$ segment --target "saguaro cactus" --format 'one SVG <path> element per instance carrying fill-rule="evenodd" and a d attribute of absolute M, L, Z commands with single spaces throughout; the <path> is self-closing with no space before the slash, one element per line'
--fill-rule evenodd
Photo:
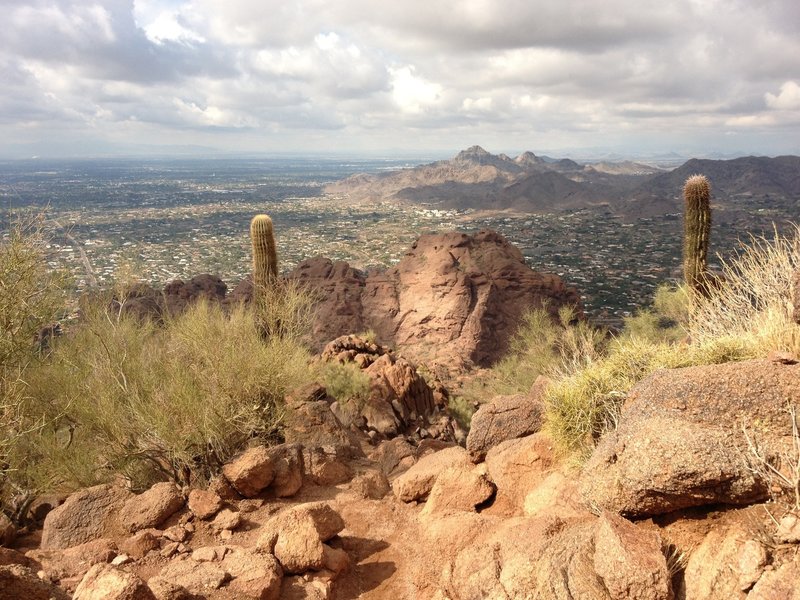
<path fill-rule="evenodd" d="M 277 280 L 278 272 L 277 256 L 272 219 L 267 215 L 262 214 L 256 216 L 252 219 L 250 229 L 253 253 L 253 275 L 254 293 L 256 297 L 263 295 L 263 291 Z"/>
<path fill-rule="evenodd" d="M 685 183 L 683 192 L 685 201 L 683 261 L 685 281 L 690 290 L 701 295 L 707 295 L 708 289 L 707 259 L 711 224 L 711 215 L 710 202 L 711 188 L 708 180 L 703 174 L 690 176 Z"/>

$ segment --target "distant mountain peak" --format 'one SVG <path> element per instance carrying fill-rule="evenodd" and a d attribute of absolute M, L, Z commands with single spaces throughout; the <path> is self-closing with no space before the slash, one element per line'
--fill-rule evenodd
<path fill-rule="evenodd" d="M 533 152 L 529 151 L 525 151 L 516 158 L 515 161 L 518 164 L 522 166 L 536 165 L 545 163 L 544 159 L 536 156 Z"/>

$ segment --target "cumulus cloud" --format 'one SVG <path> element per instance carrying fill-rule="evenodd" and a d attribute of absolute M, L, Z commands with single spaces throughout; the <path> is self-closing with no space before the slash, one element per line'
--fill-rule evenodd
<path fill-rule="evenodd" d="M 5 83 L 0 105 L 0 136 L 14 142 L 24 142 L 30 131 L 57 131 L 60 136 L 119 139 L 122 131 L 129 141 L 189 141 L 229 149 L 380 148 L 455 149 L 474 143 L 501 144 L 497 151 L 611 143 L 632 147 L 644 138 L 667 147 L 683 140 L 688 145 L 744 143 L 742 149 L 763 152 L 800 152 L 800 86 L 796 77 L 800 67 L 800 5 L 794 0 L 605 0 L 460 0 L 408 0 L 403 3 L 345 0 L 0 0 L 0 75 Z"/>

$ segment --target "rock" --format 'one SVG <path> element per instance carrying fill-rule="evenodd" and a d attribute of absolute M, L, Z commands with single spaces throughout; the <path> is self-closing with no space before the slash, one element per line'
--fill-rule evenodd
<path fill-rule="evenodd" d="M 160 533 L 155 530 L 142 530 L 130 537 L 120 543 L 120 550 L 136 560 L 140 559 L 147 555 L 150 551 L 157 550 L 160 546 L 159 539 Z"/>
<path fill-rule="evenodd" d="M 755 540 L 748 540 L 740 550 L 738 558 L 739 586 L 742 591 L 747 591 L 758 581 L 761 576 L 768 561 L 768 556 L 766 550 L 762 544 Z"/>
<path fill-rule="evenodd" d="M 351 564 L 350 558 L 346 552 L 339 548 L 333 548 L 323 543 L 323 565 L 324 569 L 329 571 L 338 576 L 339 574 L 348 570 Z"/>
<path fill-rule="evenodd" d="M 317 383 L 311 383 L 294 390 L 286 396 L 287 413 L 284 434 L 287 443 L 300 443 L 305 447 L 347 447 L 356 455 L 361 455 L 358 439 L 354 433 L 346 428 L 332 410 L 331 406 L 335 399 L 328 395 L 324 387 Z"/>
<path fill-rule="evenodd" d="M 329 340 L 355 331 L 374 330 L 380 343 L 391 346 L 416 363 L 437 364 L 448 370 L 459 370 L 471 365 L 489 366 L 503 355 L 523 313 L 532 306 L 544 306 L 556 316 L 559 308 L 564 305 L 581 306 L 577 291 L 566 286 L 560 277 L 535 272 L 527 266 L 521 252 L 495 232 L 483 231 L 473 235 L 451 232 L 420 236 L 397 266 L 385 271 L 363 275 L 344 264 L 317 257 L 302 263 L 288 275 L 320 292 L 314 311 L 314 340 Z"/>
<path fill-rule="evenodd" d="M 176 542 L 182 542 L 186 541 L 189 536 L 189 533 L 185 527 L 181 525 L 175 525 L 170 527 L 163 531 L 162 537 L 168 540 Z"/>
<path fill-rule="evenodd" d="M 98 565 L 92 567 L 86 574 L 76 590 L 72 600 L 155 600 L 155 597 L 147 585 L 137 576 L 110 565 Z"/>
<path fill-rule="evenodd" d="M 330 445 L 319 447 L 306 447 L 303 451 L 303 459 L 307 475 L 315 484 L 323 486 L 334 486 L 348 481 L 353 478 L 354 473 L 347 460 L 349 454 L 345 448 Z"/>
<path fill-rule="evenodd" d="M 274 467 L 271 453 L 269 449 L 263 446 L 258 446 L 249 449 L 232 461 L 223 466 L 222 473 L 238 493 L 247 498 L 255 497 L 271 483 L 274 477 Z"/>
<path fill-rule="evenodd" d="M 181 587 L 194 594 L 207 594 L 213 590 L 219 589 L 230 578 L 227 572 L 215 563 L 205 562 L 198 562 L 190 560 L 178 560 L 170 562 L 160 571 L 158 577 L 177 586 Z"/>
<path fill-rule="evenodd" d="M 104 484 L 77 491 L 69 496 L 64 503 L 47 514 L 44 522 L 41 545 L 41 549 L 60 549 L 72 547 L 103 536 L 116 522 L 117 514 L 125 502 L 133 495 L 122 488 Z"/>
<path fill-rule="evenodd" d="M 44 520 L 48 513 L 61 504 L 66 500 L 67 496 L 62 494 L 42 494 L 44 495 L 37 496 L 31 504 L 28 513 L 34 520 L 40 523 Z"/>
<path fill-rule="evenodd" d="M 303 448 L 301 444 L 282 444 L 269 449 L 269 453 L 273 467 L 274 477 L 269 487 L 276 497 L 290 497 L 297 493 L 302 486 L 304 469 Z"/>
<path fill-rule="evenodd" d="M 109 563 L 113 566 L 121 566 L 133 562 L 133 558 L 126 554 L 119 554 Z"/>
<path fill-rule="evenodd" d="M 42 569 L 49 580 L 62 581 L 75 578 L 79 581 L 93 565 L 109 563 L 117 554 L 117 547 L 113 540 L 102 538 L 84 543 L 74 547 L 62 550 L 32 550 L 27 555 L 42 564 Z"/>
<path fill-rule="evenodd" d="M 227 546 L 206 546 L 194 550 L 191 555 L 192 559 L 198 562 L 220 562 L 224 557 L 228 550 Z"/>
<path fill-rule="evenodd" d="M 524 437 L 539 431 L 543 421 L 543 408 L 541 397 L 547 385 L 545 378 L 540 377 L 529 395 L 499 396 L 480 406 L 472 418 L 467 439 L 467 449 L 474 463 L 484 459 L 490 449 L 507 440 Z"/>
<path fill-rule="evenodd" d="M 555 471 L 548 475 L 525 496 L 522 513 L 527 516 L 540 516 L 546 514 L 551 514 L 559 517 L 564 520 L 588 517 L 588 508 L 581 502 L 576 483 L 573 479 L 569 479 L 562 473 Z"/>
<path fill-rule="evenodd" d="M 223 507 L 223 500 L 218 494 L 211 490 L 192 489 L 189 493 L 188 498 L 188 507 L 193 514 L 200 519 L 208 519 L 214 516 Z"/>
<path fill-rule="evenodd" d="M 10 518 L 4 513 L 0 512 L 0 546 L 10 547 L 13 543 L 16 537 L 16 529 Z"/>
<path fill-rule="evenodd" d="M 186 308 L 200 299 L 215 302 L 221 302 L 225 300 L 228 286 L 217 276 L 206 274 L 202 274 L 194 277 L 188 282 L 177 279 L 167 284 L 163 291 L 163 302 L 165 310 L 171 315 L 181 314 Z"/>
<path fill-rule="evenodd" d="M 618 428 L 604 436 L 584 469 L 581 479 L 581 491 L 584 497 L 601 507 L 630 516 L 657 515 L 688 507 L 712 504 L 750 504 L 768 497 L 767 483 L 752 471 L 746 439 L 739 424 L 746 423 L 750 429 L 749 435 L 770 452 L 775 454 L 788 451 L 791 444 L 791 430 L 785 408 L 786 398 L 800 398 L 800 365 L 784 365 L 765 360 L 753 360 L 727 364 L 658 371 L 637 385 L 630 393 L 620 416 Z"/>
<path fill-rule="evenodd" d="M 529 436 L 505 441 L 490 449 L 485 460 L 488 477 L 497 486 L 497 496 L 493 508 L 511 514 L 522 514 L 525 499 L 529 492 L 544 480 L 551 468 L 556 463 L 554 445 L 550 437 L 544 433 L 538 433 Z"/>
<path fill-rule="evenodd" d="M 184 506 L 184 499 L 179 489 L 175 484 L 168 482 L 162 482 L 154 485 L 148 490 L 143 493 L 128 500 L 124 505 L 119 515 L 120 521 L 128 531 L 133 532 L 158 526 Z"/>
<path fill-rule="evenodd" d="M 417 461 L 415 448 L 404 438 L 398 437 L 381 442 L 368 456 L 369 459 L 379 464 L 384 474 L 389 478 L 396 476 L 404 472 Z"/>
<path fill-rule="evenodd" d="M 240 548 L 233 548 L 225 557 L 221 565 L 234 579 L 227 587 L 238 598 L 251 598 L 259 600 L 277 600 L 280 594 L 283 575 L 282 568 L 274 556 L 267 554 L 259 554 Z"/>
<path fill-rule="evenodd" d="M 197 596 L 193 595 L 185 588 L 175 583 L 169 581 L 159 576 L 149 578 L 147 584 L 157 600 L 196 600 Z"/>
<path fill-rule="evenodd" d="M 385 497 L 391 489 L 388 480 L 382 471 L 372 470 L 363 473 L 353 479 L 349 487 L 353 492 L 366 499 L 379 500 Z"/>
<path fill-rule="evenodd" d="M 325 554 L 323 544 L 341 531 L 345 527 L 341 517 L 330 505 L 323 503 L 307 503 L 284 511 L 271 518 L 262 528 L 262 533 L 257 542 L 256 548 L 273 554 L 286 572 L 295 574 L 302 573 L 311 569 L 318 570 L 324 567 Z"/>
<path fill-rule="evenodd" d="M 463 465 L 458 465 L 444 470 L 437 476 L 421 515 L 429 518 L 433 515 L 451 512 L 473 512 L 481 504 L 487 501 L 495 492 L 495 486 L 480 469 Z"/>
<path fill-rule="evenodd" d="M 240 512 L 231 510 L 226 508 L 219 512 L 210 525 L 217 531 L 228 530 L 234 530 L 241 524 L 242 520 Z"/>
<path fill-rule="evenodd" d="M 672 597 L 671 585 L 665 557 L 661 550 L 661 538 L 655 530 L 649 531 L 639 528 L 617 515 L 604 510 L 601 516 L 594 535 L 594 571 L 602 580 L 611 598 L 622 600 L 665 600 Z"/>
<path fill-rule="evenodd" d="M 36 573 L 23 565 L 0 566 L 0 600 L 70 600 L 70 595 L 58 587 L 37 577 Z"/>
<path fill-rule="evenodd" d="M 29 568 L 35 572 L 42 569 L 42 565 L 36 560 L 16 550 L 8 548 L 0 547 L 0 566 L 15 565 L 20 565 Z"/>
<path fill-rule="evenodd" d="M 776 538 L 782 543 L 800 543 L 800 518 L 794 514 L 788 514 L 781 518 L 776 534 Z"/>
<path fill-rule="evenodd" d="M 242 498 L 238 493 L 223 475 L 218 475 L 209 480 L 208 491 L 216 494 L 224 501 L 236 501 Z"/>
<path fill-rule="evenodd" d="M 392 483 L 392 488 L 396 497 L 405 502 L 409 502 L 426 498 L 432 489 L 436 479 L 442 471 L 450 467 L 461 466 L 467 466 L 471 464 L 467 452 L 459 446 L 454 446 L 426 456 L 422 458 Z"/>
<path fill-rule="evenodd" d="M 281 589 L 280 600 L 328 600 L 332 597 L 331 580 L 323 576 L 302 577 L 296 576 L 285 578 Z"/>
<path fill-rule="evenodd" d="M 684 593 L 683 597 L 694 600 L 742 600 L 747 595 L 740 589 L 740 574 L 738 570 L 739 560 L 747 535 L 745 531 L 735 528 L 714 528 L 706 535 L 701 544 L 692 551 L 686 566 L 683 579 Z"/>
<path fill-rule="evenodd" d="M 796 562 L 790 562 L 782 565 L 776 570 L 764 572 L 764 573 L 747 596 L 747 600 L 800 600 L 800 569 Z"/>

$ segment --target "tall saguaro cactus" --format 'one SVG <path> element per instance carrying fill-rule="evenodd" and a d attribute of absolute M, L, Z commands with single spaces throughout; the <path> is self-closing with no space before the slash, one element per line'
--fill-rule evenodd
<path fill-rule="evenodd" d="M 690 176 L 685 183 L 683 191 L 685 205 L 684 220 L 684 234 L 683 261 L 685 282 L 691 291 L 701 295 L 707 295 L 708 291 L 707 259 L 711 224 L 711 213 L 710 202 L 711 188 L 708 180 L 703 174 Z"/>
<path fill-rule="evenodd" d="M 278 273 L 277 254 L 272 221 L 268 215 L 261 214 L 254 217 L 251 222 L 250 229 L 253 254 L 253 274 L 254 294 L 256 298 L 263 297 L 263 291 L 277 280 Z"/>

